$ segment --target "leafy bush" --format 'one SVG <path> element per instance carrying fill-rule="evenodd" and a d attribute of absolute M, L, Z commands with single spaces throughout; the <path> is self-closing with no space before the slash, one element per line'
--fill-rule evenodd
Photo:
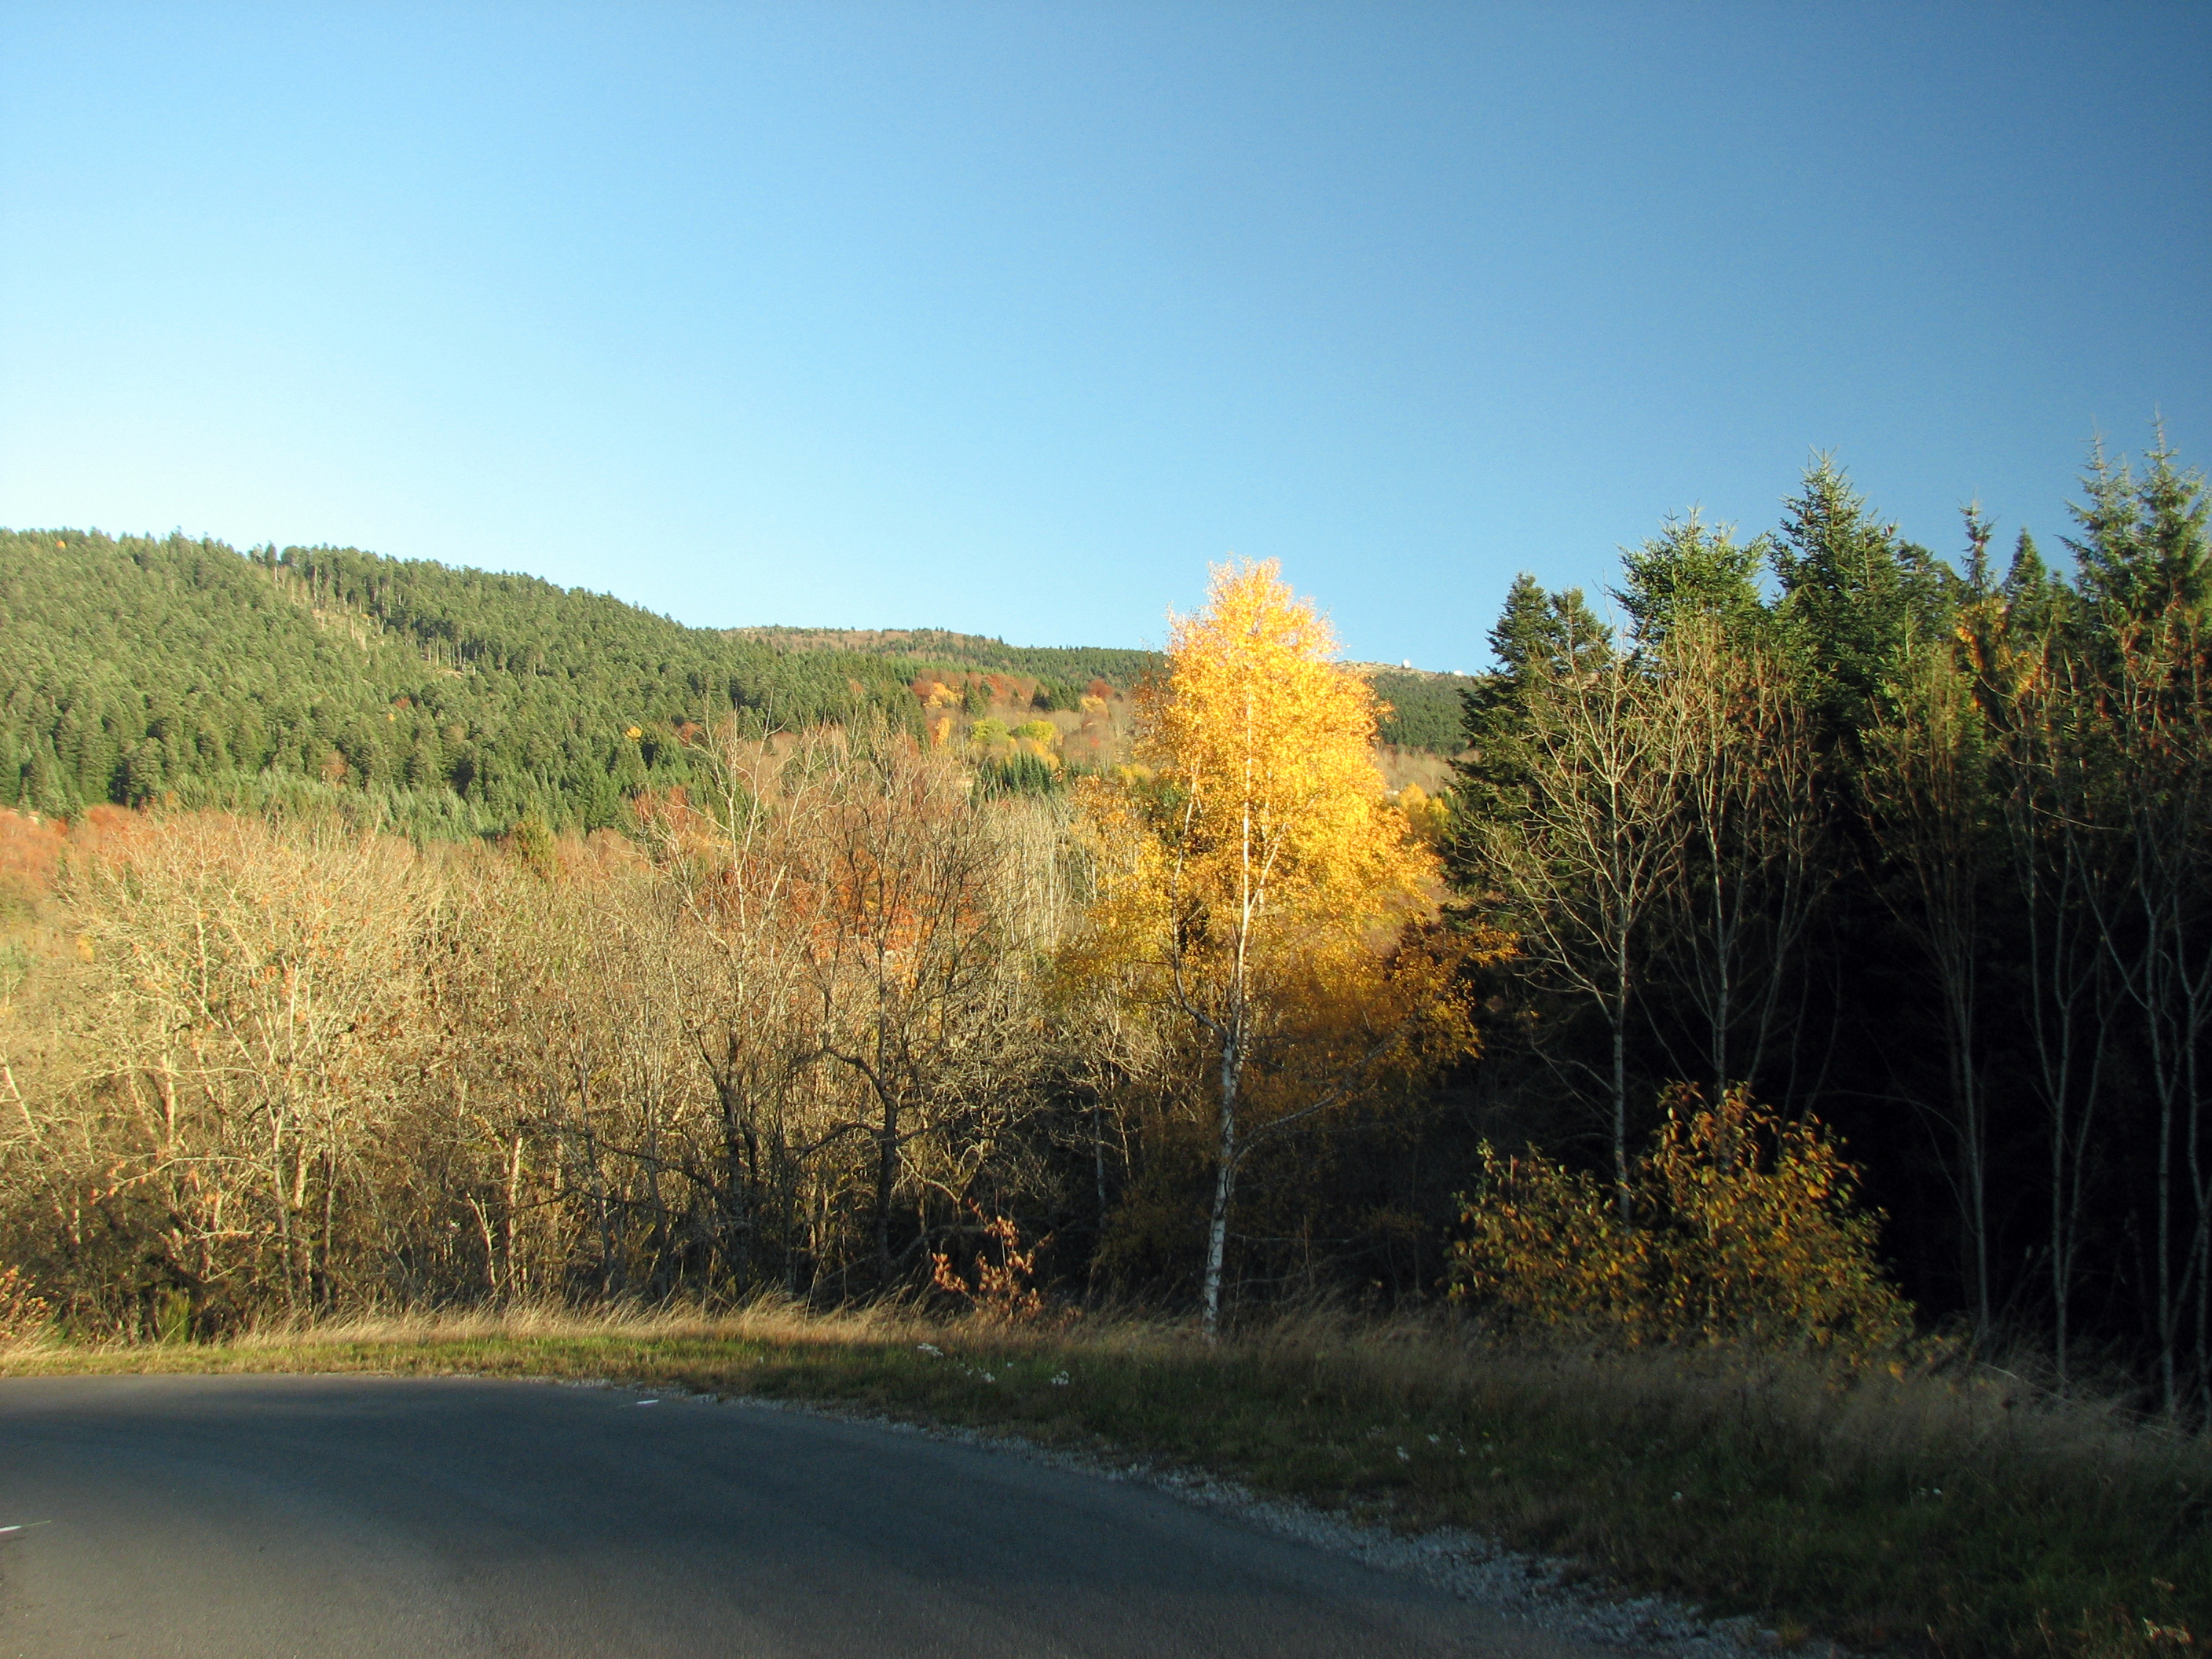
<path fill-rule="evenodd" d="M 1815 1118 L 1785 1121 L 1737 1087 L 1709 1109 L 1692 1085 L 1675 1085 L 1665 1097 L 1666 1115 L 1651 1148 L 1632 1164 L 1626 1217 L 1615 1191 L 1535 1152 L 1504 1158 L 1485 1142 L 1480 1180 L 1462 1212 L 1468 1235 L 1453 1246 L 1453 1296 L 1486 1305 L 1510 1324 L 1581 1328 L 1609 1334 L 1631 1344 L 1742 1342 L 1762 1347 L 1811 1347 L 1858 1359 L 1895 1344 L 1908 1332 L 1911 1309 L 1887 1279 L 1874 1253 L 1881 1215 L 1854 1207 L 1856 1172 Z"/>
<path fill-rule="evenodd" d="M 1036 1319 L 1044 1310 L 1043 1296 L 1036 1285 L 1037 1255 L 1053 1241 L 1049 1234 L 1023 1249 L 1023 1237 L 1017 1221 L 1005 1216 L 988 1216 L 972 1203 L 969 1206 L 999 1259 L 994 1262 L 988 1251 L 978 1250 L 973 1259 L 972 1278 L 952 1267 L 950 1252 L 931 1252 L 933 1288 L 960 1297 L 976 1313 L 1004 1322 L 1020 1322 Z"/>

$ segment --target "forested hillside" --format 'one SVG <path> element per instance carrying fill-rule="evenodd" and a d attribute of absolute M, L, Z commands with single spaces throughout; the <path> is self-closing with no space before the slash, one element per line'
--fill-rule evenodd
<path fill-rule="evenodd" d="M 768 645 L 781 653 L 833 653 L 882 657 L 930 666 L 947 666 L 1030 677 L 1066 701 L 1075 689 L 1100 678 L 1117 686 L 1128 686 L 1161 663 L 1158 653 L 1144 649 L 1106 647 L 1034 647 L 1009 646 L 995 638 L 931 629 L 807 629 L 776 626 L 738 628 L 726 630 L 732 637 Z"/>
<path fill-rule="evenodd" d="M 67 816 L 92 803 L 260 805 L 321 801 L 362 821 L 445 837 L 504 830 L 529 817 L 556 829 L 633 828 L 637 796 L 691 781 L 682 734 L 734 710 L 757 728 L 798 730 L 872 709 L 896 726 L 921 730 L 931 684 L 951 685 L 962 718 L 994 718 L 1008 731 L 1039 716 L 1079 712 L 1085 693 L 1123 694 L 1159 659 L 1142 650 L 1024 647 L 951 632 L 692 629 L 608 597 L 520 577 L 325 548 L 236 550 L 217 542 L 0 532 L 0 619 L 9 647 L 0 667 L 0 804 Z M 1380 689 L 1402 708 L 1385 740 L 1441 750 L 1456 741 L 1450 691 L 1413 677 L 1389 677 Z M 1111 749 L 1103 739 L 1083 751 L 1095 763 Z"/>
<path fill-rule="evenodd" d="M 904 725 L 919 721 L 909 664 L 854 651 L 781 649 L 775 642 L 688 628 L 611 599 L 533 580 L 328 549 L 234 550 L 222 544 L 38 532 L 0 537 L 0 608 L 9 635 L 3 726 L 0 726 L 0 799 L 64 815 L 92 802 L 258 805 L 270 799 L 353 798 L 384 821 L 421 832 L 466 834 L 536 815 L 553 828 L 608 828 L 629 823 L 629 798 L 690 778 L 679 732 L 734 709 L 760 726 L 801 727 L 873 707 Z M 1069 702 L 1071 687 L 1024 687 Z"/>
<path fill-rule="evenodd" d="M 1905 540 L 1832 465 L 1814 467 L 1773 530 L 1744 538 L 1689 520 L 1626 554 L 1609 625 L 1580 594 L 1517 580 L 1488 640 L 1498 667 L 1465 684 L 1455 786 L 1441 802 L 1375 774 L 1374 672 L 1267 659 L 1252 629 L 1222 633 L 1204 696 L 1194 647 L 1125 696 L 1136 653 L 1029 652 L 962 635 L 705 632 L 544 583 L 338 553 L 15 535 L 0 571 L 9 650 L 0 779 L 28 811 L 0 818 L 11 1078 L 24 1123 L 11 1247 L 87 1319 L 131 1323 L 183 1286 L 213 1325 L 303 1300 L 644 1291 L 721 1296 L 770 1285 L 836 1297 L 919 1284 L 995 1227 L 1055 1240 L 1039 1282 L 1228 1308 L 1301 1286 L 1410 1299 L 1456 1289 L 1497 1317 L 1700 1332 L 1743 1288 L 1682 1267 L 1686 1238 L 1753 1238 L 1794 1301 L 1721 1322 L 1891 1328 L 1886 1281 L 1978 1347 L 2032 1340 L 2062 1370 L 2131 1377 L 2175 1417 L 2212 1419 L 2212 653 L 2203 481 L 2160 449 L 2139 471 L 2094 455 L 2061 559 L 2021 534 L 2004 561 L 1974 514 L 1950 560 Z M 1265 868 L 1267 904 L 1199 894 L 1198 874 L 1311 815 L 1334 828 Z M 1193 979 L 1235 917 L 1261 917 L 1274 943 L 1203 1020 Z M 283 804 L 295 796 L 374 805 L 387 836 L 331 812 L 192 811 Z M 1209 1117 L 1224 1100 L 1306 1127 L 1260 1134 Z M 1267 777 L 1285 805 L 1250 810 L 1206 793 Z M 229 957 L 178 952 L 221 916 Z M 1272 749 L 1223 759 L 1267 708 Z M 218 1182 L 194 1134 L 249 1173 Z M 1199 1062 L 1226 1031 L 1250 1049 Z"/>

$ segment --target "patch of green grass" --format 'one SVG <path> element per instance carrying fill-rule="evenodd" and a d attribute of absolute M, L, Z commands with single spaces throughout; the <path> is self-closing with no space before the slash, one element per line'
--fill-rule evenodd
<path fill-rule="evenodd" d="M 2049 1654 L 2182 1656 L 2212 1637 L 2212 1445 L 1979 1376 L 1845 1375 L 1803 1364 L 1717 1357 L 1499 1349 L 1445 1327 L 1297 1320 L 1209 1346 L 1182 1326 L 1105 1321 L 1051 1332 L 971 1322 L 933 1323 L 892 1312 L 815 1320 L 767 1307 L 724 1319 L 520 1317 L 391 1322 L 251 1338 L 228 1346 L 31 1348 L 0 1362 L 4 1372 L 307 1370 L 602 1378 L 716 1394 L 831 1402 L 914 1419 L 1016 1432 L 1048 1445 L 1199 1468 L 1398 1526 L 1460 1525 L 1582 1563 L 1631 1589 L 1668 1592 L 1718 1613 L 1752 1613 L 1785 1634 L 1965 1659 Z"/>

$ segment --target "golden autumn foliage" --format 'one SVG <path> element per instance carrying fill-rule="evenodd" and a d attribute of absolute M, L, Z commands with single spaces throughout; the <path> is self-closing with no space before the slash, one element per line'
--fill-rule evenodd
<path fill-rule="evenodd" d="M 1097 955 L 1160 977 L 1162 993 L 1182 1001 L 1203 1022 L 1245 1018 L 1259 1028 L 1282 1012 L 1255 989 L 1273 977 L 1360 976 L 1381 970 L 1376 943 L 1435 910 L 1437 864 L 1386 801 L 1370 757 L 1376 708 L 1366 683 L 1329 660 L 1335 643 L 1325 621 L 1283 585 L 1273 562 L 1218 568 L 1208 611 L 1174 622 L 1168 672 L 1137 690 L 1131 763 L 1082 792 L 1100 864 L 1092 947 Z"/>
<path fill-rule="evenodd" d="M 1206 611 L 1174 621 L 1168 673 L 1138 690 L 1133 754 L 1176 793 L 1169 832 L 1181 866 L 1182 890 L 1209 907 L 1208 930 L 1217 936 L 1260 933 L 1262 914 L 1273 912 L 1272 935 L 1329 933 L 1347 940 L 1359 929 L 1426 908 L 1434 868 L 1383 809 L 1381 780 L 1371 758 L 1378 708 L 1366 681 L 1332 661 L 1337 644 L 1326 620 L 1288 589 L 1273 561 L 1218 568 Z"/>
<path fill-rule="evenodd" d="M 1417 782 L 1409 782 L 1399 792 L 1395 802 L 1414 837 L 1431 849 L 1440 847 L 1449 827 L 1449 813 L 1445 799 L 1431 797 Z"/>
<path fill-rule="evenodd" d="M 1670 1089 L 1655 1143 L 1631 1165 L 1633 1222 L 1622 1222 L 1610 1187 L 1534 1152 L 1507 1158 L 1484 1145 L 1481 1177 L 1462 1214 L 1468 1235 L 1453 1247 L 1454 1297 L 1486 1305 L 1514 1323 L 1606 1331 L 1632 1345 L 1736 1341 L 1765 1347 L 1809 1347 L 1856 1359 L 1897 1342 L 1910 1330 L 1911 1309 L 1887 1279 L 1874 1254 L 1880 1216 L 1853 1206 L 1856 1173 L 1817 1119 L 1785 1121 L 1737 1088 L 1709 1108 L 1692 1085 Z"/>
<path fill-rule="evenodd" d="M 1217 1322 L 1226 1228 L 1238 1168 L 1256 1144 L 1300 1124 L 1318 1127 L 1330 1111 L 1471 1047 L 1472 1030 L 1453 990 L 1453 967 L 1465 949 L 1421 929 L 1437 911 L 1437 861 L 1387 798 L 1371 757 L 1378 709 L 1366 681 L 1333 661 L 1336 641 L 1313 605 L 1294 596 L 1272 562 L 1217 567 L 1206 611 L 1173 621 L 1167 671 L 1136 692 L 1131 765 L 1085 788 L 1097 890 L 1077 970 L 1121 983 L 1129 1000 L 1178 1024 L 1200 1052 L 1217 1134 L 1216 1178 L 1202 1292 L 1208 1328 Z"/>

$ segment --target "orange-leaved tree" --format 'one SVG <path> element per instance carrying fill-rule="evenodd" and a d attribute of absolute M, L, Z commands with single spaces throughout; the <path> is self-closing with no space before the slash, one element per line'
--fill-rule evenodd
<path fill-rule="evenodd" d="M 1217 567 L 1205 611 L 1172 621 L 1166 671 L 1139 688 L 1133 707 L 1133 766 L 1083 795 L 1097 857 L 1097 891 L 1083 956 L 1091 968 L 1117 974 L 1135 1003 L 1179 1024 L 1198 1049 L 1216 1118 L 1217 1159 L 1201 1284 L 1206 1329 L 1218 1329 L 1229 1223 L 1239 1168 L 1255 1147 L 1471 1045 L 1471 1028 L 1453 990 L 1456 950 L 1431 930 L 1438 887 L 1436 859 L 1387 800 L 1371 757 L 1378 707 L 1365 680 L 1333 661 L 1335 642 L 1326 620 L 1286 586 L 1274 562 Z"/>

